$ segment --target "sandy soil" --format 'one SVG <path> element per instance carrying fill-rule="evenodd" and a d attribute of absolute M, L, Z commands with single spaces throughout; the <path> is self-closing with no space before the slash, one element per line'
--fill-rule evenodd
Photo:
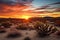
<path fill-rule="evenodd" d="M 37 37 L 36 32 L 35 30 L 30 30 L 32 31 L 28 30 L 19 30 L 19 32 L 23 35 L 21 37 L 15 38 L 8 38 L 6 37 L 8 32 L 4 33 L 0 33 L 0 40 L 24 40 L 25 37 L 28 37 L 32 39 L 30 40 L 60 40 L 60 37 L 59 37 L 54 34 L 51 35 L 43 38 L 39 37 Z"/>

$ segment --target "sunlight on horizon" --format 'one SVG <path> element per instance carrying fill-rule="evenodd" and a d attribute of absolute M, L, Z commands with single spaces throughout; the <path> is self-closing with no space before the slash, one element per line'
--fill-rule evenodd
<path fill-rule="evenodd" d="M 29 19 L 31 16 L 24 15 L 20 18 L 25 19 Z"/>

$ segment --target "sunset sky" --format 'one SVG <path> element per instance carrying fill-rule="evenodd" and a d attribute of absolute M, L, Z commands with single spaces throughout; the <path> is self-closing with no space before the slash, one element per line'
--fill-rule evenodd
<path fill-rule="evenodd" d="M 60 0 L 0 0 L 0 18 L 23 18 L 36 17 L 43 17 L 47 16 L 56 17 L 60 17 Z"/>

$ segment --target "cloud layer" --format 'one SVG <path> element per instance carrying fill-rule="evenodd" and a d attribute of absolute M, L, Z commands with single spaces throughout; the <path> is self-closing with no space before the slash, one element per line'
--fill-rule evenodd
<path fill-rule="evenodd" d="M 44 6 L 40 6 L 40 7 L 34 9 L 34 11 L 39 13 L 40 12 L 40 13 L 43 12 L 44 13 L 44 12 L 51 13 L 51 12 L 60 12 L 60 2 L 51 3 L 52 4 L 44 5 Z M 56 5 L 54 6 L 54 5 Z M 55 6 L 57 6 L 55 7 Z"/>
<path fill-rule="evenodd" d="M 0 16 L 4 15 L 2 16 L 8 15 L 12 15 L 10 14 L 15 15 L 13 14 L 17 15 L 18 13 L 21 14 L 23 14 L 20 12 L 24 9 L 28 8 L 29 7 L 30 3 L 32 3 L 33 0 L 0 0 Z M 29 5 L 25 5 L 28 4 L 29 4 Z"/>
<path fill-rule="evenodd" d="M 0 0 L 0 4 L 3 3 L 1 4 L 6 4 L 13 5 L 17 4 L 17 3 L 21 5 L 22 3 L 22 5 L 27 4 L 32 2 L 34 0 Z"/>
<path fill-rule="evenodd" d="M 38 16 L 39 14 L 44 14 L 45 15 L 47 13 L 60 12 L 60 8 L 55 7 L 57 8 L 50 6 L 53 5 L 60 4 L 60 2 L 58 2 L 46 5 L 33 9 L 30 9 L 31 4 L 33 0 L 0 0 L 0 18 L 2 16 L 6 17 L 4 16 L 9 17 L 16 17 L 17 16 L 18 17 L 22 15 L 27 15 Z M 24 9 L 29 9 L 27 11 Z M 24 10 L 24 11 L 23 12 L 23 10 Z M 41 16 L 42 15 L 40 15 L 40 16 Z"/>

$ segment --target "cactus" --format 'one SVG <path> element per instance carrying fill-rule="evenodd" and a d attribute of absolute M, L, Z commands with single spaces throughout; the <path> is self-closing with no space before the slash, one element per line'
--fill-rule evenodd
<path fill-rule="evenodd" d="M 40 22 L 41 23 L 37 22 L 39 23 L 36 23 L 35 28 L 39 36 L 43 37 L 51 34 L 57 31 L 57 28 L 51 25 L 45 24 Z"/>

